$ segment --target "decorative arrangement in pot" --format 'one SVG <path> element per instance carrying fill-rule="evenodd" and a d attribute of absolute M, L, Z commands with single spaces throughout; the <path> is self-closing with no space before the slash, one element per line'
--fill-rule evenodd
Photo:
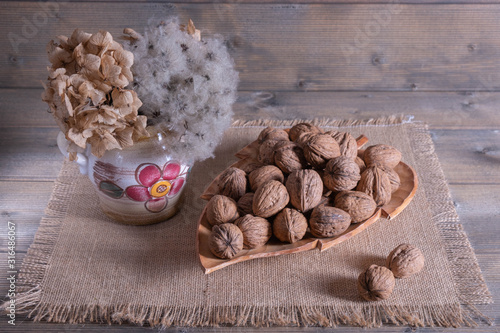
<path fill-rule="evenodd" d="M 81 173 L 86 174 L 95 186 L 104 213 L 116 220 L 125 224 L 142 225 L 163 221 L 174 215 L 180 209 L 180 198 L 193 163 L 211 157 L 225 130 L 230 126 L 238 79 L 238 75 L 221 37 L 203 39 L 191 20 L 187 26 L 179 25 L 177 17 L 146 26 L 143 35 L 129 28 L 124 30 L 123 44 L 117 43 L 107 30 L 91 34 L 76 29 L 70 37 L 58 36 L 59 42 L 51 41 L 46 48 L 51 65 L 42 99 L 47 102 L 54 117 L 61 130 L 57 140 L 62 153 L 79 164 Z"/>

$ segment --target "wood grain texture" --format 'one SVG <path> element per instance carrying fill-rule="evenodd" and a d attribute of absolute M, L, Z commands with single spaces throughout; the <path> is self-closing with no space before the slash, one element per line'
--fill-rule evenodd
<path fill-rule="evenodd" d="M 45 46 L 48 41 L 62 34 L 70 35 L 75 26 L 94 32 L 99 28 L 108 30 L 115 36 L 119 36 L 123 28 L 129 26 L 140 31 L 150 17 L 162 17 L 177 14 L 186 22 L 190 16 L 206 35 L 216 32 L 224 36 L 241 77 L 240 90 L 304 91 L 337 90 L 373 90 L 438 91 L 469 90 L 490 91 L 500 89 L 500 40 L 495 32 L 500 30 L 500 4 L 455 5 L 451 4 L 350 4 L 346 3 L 301 5 L 279 4 L 175 4 L 132 2 L 124 6 L 108 3 L 66 2 L 44 12 L 36 1 L 16 3 L 2 1 L 0 5 L 0 48 L 5 52 L 0 59 L 0 87 L 38 87 L 46 75 L 45 68 L 47 64 Z"/>
<path fill-rule="evenodd" d="M 372 91 L 354 92 L 288 92 L 266 91 L 238 91 L 238 99 L 233 108 L 236 118 L 244 120 L 265 119 L 285 120 L 290 119 L 330 118 L 341 119 L 363 119 L 402 114 L 413 115 L 417 121 L 426 121 L 432 129 L 500 129 L 500 117 L 498 113 L 500 102 L 500 92 L 424 92 L 420 91 L 408 92 L 376 92 Z M 42 89 L 0 89 L 0 128 L 9 127 L 57 127 L 51 114 L 47 112 L 47 106 L 41 99 Z"/>

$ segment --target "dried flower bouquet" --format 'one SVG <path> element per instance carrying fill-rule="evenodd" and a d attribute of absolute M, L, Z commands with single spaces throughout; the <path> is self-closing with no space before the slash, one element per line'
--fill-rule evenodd
<path fill-rule="evenodd" d="M 48 69 L 49 74 L 42 98 L 49 106 L 59 127 L 70 143 L 68 150 L 71 159 L 75 159 L 77 153 L 84 151 L 88 145 L 95 156 L 100 157 L 108 150 L 130 147 L 138 140 L 160 132 L 169 148 L 169 154 L 175 159 L 189 163 L 211 157 L 225 130 L 230 124 L 233 113 L 232 106 L 236 98 L 238 75 L 221 37 L 201 39 L 201 34 L 190 20 L 187 27 L 180 25 L 176 17 L 159 23 L 149 24 L 142 35 L 129 28 L 125 29 L 123 45 L 114 40 L 109 32 L 102 31 L 92 34 L 76 29 L 70 37 L 58 36 L 58 43 L 51 41 L 46 48 L 51 65 Z"/>

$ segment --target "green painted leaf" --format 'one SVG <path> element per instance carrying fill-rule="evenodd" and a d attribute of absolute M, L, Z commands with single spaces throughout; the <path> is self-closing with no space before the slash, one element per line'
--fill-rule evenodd
<path fill-rule="evenodd" d="M 110 197 L 113 198 L 117 199 L 122 197 L 124 192 L 124 190 L 120 187 L 113 183 L 109 181 L 101 181 L 99 185 L 99 189 L 105 194 Z"/>

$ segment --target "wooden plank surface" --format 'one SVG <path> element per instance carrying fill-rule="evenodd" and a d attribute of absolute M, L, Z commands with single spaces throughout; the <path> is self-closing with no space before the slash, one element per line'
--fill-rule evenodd
<path fill-rule="evenodd" d="M 308 119 L 313 118 L 362 119 L 400 114 L 413 115 L 416 120 L 425 121 L 434 129 L 500 129 L 500 92 L 425 92 L 421 91 L 405 92 L 378 92 L 374 91 L 352 92 L 279 92 L 270 90 L 268 91 L 239 91 L 237 101 L 234 106 L 234 111 L 238 119 L 249 120 L 262 118 L 271 119 L 288 119 L 295 118 Z M 0 124 L 0 128 L 7 127 L 56 127 L 53 117 L 47 112 L 48 107 L 40 98 L 43 89 L 0 89 Z"/>
<path fill-rule="evenodd" d="M 345 4 L 280 5 L 274 4 L 227 4 L 219 7 L 209 3 L 197 4 L 175 4 L 132 2 L 124 6 L 108 3 L 69 2 L 57 3 L 57 8 L 44 12 L 36 1 L 18 3 L 1 1 L 0 6 L 0 47 L 5 53 L 0 59 L 0 87 L 37 87 L 46 76 L 45 69 L 46 63 L 45 44 L 57 35 L 70 34 L 76 26 L 94 33 L 98 28 L 107 29 L 117 37 L 127 25 L 140 31 L 150 17 L 163 17 L 177 13 L 185 22 L 190 16 L 206 35 L 215 32 L 224 34 L 241 76 L 240 90 L 305 91 L 334 90 L 477 91 L 500 90 L 500 39 L 494 31 L 500 31 L 500 4 L 451 5 L 447 4 Z"/>

